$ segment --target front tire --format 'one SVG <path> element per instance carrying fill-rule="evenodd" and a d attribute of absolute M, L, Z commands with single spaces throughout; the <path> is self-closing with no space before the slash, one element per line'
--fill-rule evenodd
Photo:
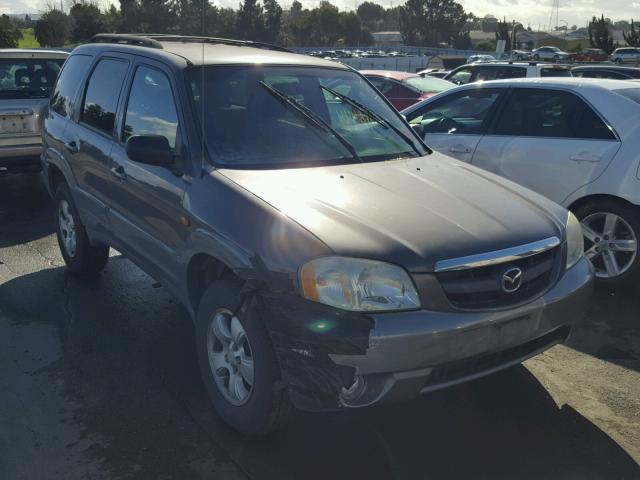
<path fill-rule="evenodd" d="M 540 56 L 537 54 L 536 53 L 533 57 L 533 60 L 538 61 L 540 60 Z"/>
<path fill-rule="evenodd" d="M 246 302 L 240 286 L 232 280 L 225 279 L 213 283 L 204 294 L 197 313 L 196 332 L 196 345 L 201 374 L 208 394 L 216 410 L 224 422 L 239 432 L 249 435 L 262 435 L 280 429 L 292 416 L 293 410 L 286 391 L 281 384 L 279 366 L 267 331 L 255 300 Z"/>
<path fill-rule="evenodd" d="M 108 260 L 109 252 L 109 247 L 100 245 L 94 246 L 90 244 L 85 228 L 82 224 L 67 184 L 61 183 L 57 188 L 54 198 L 56 207 L 57 239 L 61 253 L 70 273 L 79 276 L 95 276 L 104 268 Z"/>
<path fill-rule="evenodd" d="M 630 285 L 640 279 L 640 255 L 638 251 L 638 241 L 640 237 L 640 210 L 636 207 L 613 200 L 590 201 L 576 209 L 575 213 L 583 227 L 585 242 L 585 254 L 595 267 L 597 281 L 600 286 L 616 288 Z"/>

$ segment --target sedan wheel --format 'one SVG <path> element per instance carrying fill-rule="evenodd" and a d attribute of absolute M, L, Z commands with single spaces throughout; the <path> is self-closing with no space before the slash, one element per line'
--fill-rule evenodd
<path fill-rule="evenodd" d="M 207 342 L 207 350 L 210 367 L 217 386 L 220 392 L 229 403 L 238 406 L 246 403 L 251 396 L 254 382 L 254 362 L 251 347 L 246 333 L 239 319 L 230 311 L 226 309 L 219 309 L 211 318 L 208 329 Z"/>
<path fill-rule="evenodd" d="M 598 212 L 586 216 L 582 221 L 585 243 L 585 255 L 594 264 L 597 278 L 610 279 L 624 275 L 633 265 L 637 256 L 638 240 L 632 226 L 623 218 L 613 213 L 605 212 Z"/>

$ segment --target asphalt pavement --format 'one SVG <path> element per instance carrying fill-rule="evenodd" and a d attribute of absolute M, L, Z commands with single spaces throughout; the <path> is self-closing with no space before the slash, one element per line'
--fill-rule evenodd
<path fill-rule="evenodd" d="M 580 327 L 575 330 L 568 345 L 556 347 L 518 367 L 406 403 L 367 410 L 327 414 L 301 414 L 286 430 L 260 439 L 248 439 L 228 429 L 211 408 L 197 370 L 193 328 L 184 308 L 156 282 L 115 251 L 105 271 L 94 281 L 80 281 L 67 274 L 55 240 L 52 206 L 37 176 L 0 177 L 0 479 L 367 479 L 640 479 L 640 290 L 620 293 L 598 290 Z"/>

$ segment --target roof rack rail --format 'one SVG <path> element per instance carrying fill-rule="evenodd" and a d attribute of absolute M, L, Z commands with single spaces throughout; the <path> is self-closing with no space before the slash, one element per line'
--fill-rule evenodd
<path fill-rule="evenodd" d="M 221 44 L 235 46 L 243 46 L 283 52 L 293 53 L 292 51 L 283 47 L 262 42 L 229 39 L 201 36 L 188 36 L 172 34 L 119 34 L 101 33 L 93 36 L 88 43 L 109 43 L 124 44 L 142 46 L 153 48 L 163 49 L 161 41 L 167 41 L 189 43 L 202 43 Z"/>
<path fill-rule="evenodd" d="M 202 36 L 192 36 L 172 34 L 147 34 L 145 35 L 140 35 L 151 39 L 157 39 L 163 41 L 168 41 L 190 43 L 204 43 L 221 44 L 233 46 L 242 46 L 292 53 L 292 51 L 284 47 L 279 46 L 263 42 L 242 40 L 230 39 Z"/>
<path fill-rule="evenodd" d="M 142 46 L 153 48 L 162 49 L 163 47 L 161 43 L 147 36 L 132 34 L 113 34 L 101 33 L 93 36 L 89 41 L 89 43 L 107 43 L 124 44 Z"/>

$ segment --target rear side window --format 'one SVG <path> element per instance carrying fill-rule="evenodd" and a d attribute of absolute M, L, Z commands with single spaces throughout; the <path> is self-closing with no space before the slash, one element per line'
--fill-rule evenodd
<path fill-rule="evenodd" d="M 526 68 L 509 66 L 502 67 L 478 67 L 474 81 L 486 81 L 502 79 L 521 78 L 526 77 L 527 73 Z"/>
<path fill-rule="evenodd" d="M 368 76 L 367 79 L 383 94 L 389 94 L 393 87 L 393 83 L 389 80 L 378 77 Z"/>
<path fill-rule="evenodd" d="M 542 68 L 540 73 L 542 77 L 571 77 L 573 76 L 570 70 L 563 68 L 556 68 L 552 67 L 550 68 Z"/>
<path fill-rule="evenodd" d="M 161 135 L 167 139 L 171 148 L 175 148 L 178 125 L 178 119 L 170 82 L 164 73 L 152 68 L 142 66 L 137 69 L 131 89 L 125 117 L 125 124 L 123 132 L 123 140 L 127 140 L 131 135 Z"/>
<path fill-rule="evenodd" d="M 73 110 L 73 103 L 80 84 L 93 58 L 85 55 L 72 55 L 66 62 L 56 83 L 55 88 L 50 101 L 51 109 L 57 113 L 65 117 L 70 116 Z"/>
<path fill-rule="evenodd" d="M 112 133 L 115 121 L 115 116 L 119 97 L 122 85 L 124 81 L 128 65 L 125 61 L 110 59 L 103 59 L 97 65 L 92 73 L 88 83 L 85 95 L 81 118 L 81 121 L 89 125 L 110 135 Z"/>
<path fill-rule="evenodd" d="M 451 95 L 415 111 L 407 117 L 410 124 L 422 124 L 425 134 L 483 134 L 483 125 L 488 118 L 492 109 L 500 94 L 499 90 L 480 89 L 476 90 L 470 90 Z"/>
<path fill-rule="evenodd" d="M 581 99 L 572 93 L 553 90 L 539 89 L 517 89 L 512 92 L 493 133 L 500 135 L 555 138 L 608 139 L 615 140 L 615 135 L 594 111 Z"/>

